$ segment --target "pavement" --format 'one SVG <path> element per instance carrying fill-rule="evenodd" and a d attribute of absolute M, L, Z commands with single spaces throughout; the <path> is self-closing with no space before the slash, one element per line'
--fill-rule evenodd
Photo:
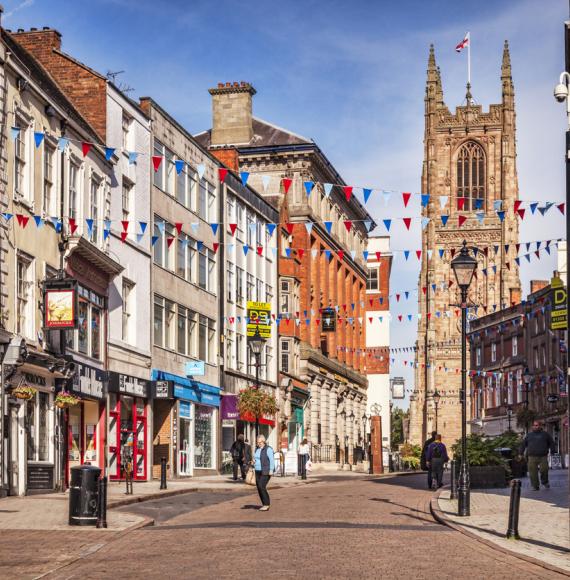
<path fill-rule="evenodd" d="M 542 488 L 538 492 L 531 489 L 528 477 L 522 480 L 519 528 L 520 540 L 508 540 L 505 536 L 508 526 L 510 488 L 479 490 L 471 490 L 471 517 L 461 517 L 457 516 L 457 500 L 449 500 L 450 490 L 445 488 L 432 503 L 435 517 L 452 526 L 459 531 L 472 536 L 501 550 L 512 552 L 530 561 L 535 561 L 548 568 L 565 572 L 570 576 L 569 510 L 568 470 L 553 470 L 549 473 L 551 489 Z"/>
<path fill-rule="evenodd" d="M 348 472 L 336 477 L 324 478 L 309 485 L 296 485 L 271 489 L 271 510 L 259 513 L 259 499 L 252 488 L 236 487 L 234 491 L 199 491 L 135 504 L 116 511 L 134 510 L 135 515 L 148 515 L 150 509 L 160 514 L 155 525 L 115 536 L 96 548 L 86 542 L 83 547 L 84 555 L 66 561 L 61 549 L 65 539 L 60 531 L 42 537 L 40 559 L 38 537 L 35 542 L 20 540 L 17 560 L 31 564 L 21 564 L 17 572 L 3 568 L 5 537 L 0 533 L 0 577 L 33 578 L 36 570 L 41 567 L 45 578 L 60 580 L 134 578 L 250 578 L 263 577 L 290 578 L 390 578 L 488 580 L 516 579 L 520 580 L 562 578 L 560 574 L 500 552 L 436 522 L 429 511 L 433 493 L 425 488 L 425 475 L 374 477 L 356 477 Z"/>

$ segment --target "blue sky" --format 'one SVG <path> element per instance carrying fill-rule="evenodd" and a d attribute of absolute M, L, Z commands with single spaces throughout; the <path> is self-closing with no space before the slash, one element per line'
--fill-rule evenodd
<path fill-rule="evenodd" d="M 316 140 L 348 183 L 390 190 L 420 192 L 425 75 L 429 43 L 433 42 L 442 73 L 445 102 L 452 109 L 465 98 L 466 54 L 456 54 L 454 48 L 468 29 L 472 39 L 472 82 L 474 99 L 485 107 L 500 100 L 500 65 L 504 38 L 510 42 L 516 97 L 518 132 L 518 173 L 521 199 L 564 201 L 564 107 L 553 101 L 552 90 L 563 67 L 563 20 L 569 16 L 567 0 L 504 0 L 470 3 L 455 0 L 363 1 L 310 0 L 273 2 L 105 0 L 76 1 L 4 0 L 6 29 L 52 26 L 63 34 L 63 49 L 101 72 L 125 70 L 118 80 L 135 88 L 131 96 L 151 95 L 194 134 L 211 126 L 209 88 L 221 81 L 250 81 L 256 88 L 254 115 Z M 520 237 L 522 242 L 564 236 L 564 218 L 554 207 L 545 217 L 524 218 Z M 418 260 L 396 258 L 391 284 L 393 293 L 417 289 Z M 419 203 L 413 203 L 404 211 L 397 195 L 387 209 L 377 195 L 367 206 L 377 221 L 394 216 L 419 216 Z M 556 254 L 521 266 L 524 293 L 531 278 L 549 278 L 555 266 Z M 393 249 L 420 249 L 420 227 L 409 233 L 401 225 L 391 230 Z M 392 346 L 410 346 L 415 342 L 416 322 L 408 323 L 392 322 Z M 412 293 L 408 302 L 393 303 L 394 316 L 417 312 L 417 294 Z M 414 376 L 398 356 L 391 373 L 405 376 L 411 389 Z"/>

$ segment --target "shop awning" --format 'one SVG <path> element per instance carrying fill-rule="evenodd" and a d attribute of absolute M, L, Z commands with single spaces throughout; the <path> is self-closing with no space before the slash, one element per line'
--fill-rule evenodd
<path fill-rule="evenodd" d="M 180 399 L 187 400 L 202 404 L 219 407 L 220 403 L 220 398 L 221 388 L 203 383 L 153 368 L 151 375 L 151 380 L 165 380 L 174 382 L 174 396 Z"/>

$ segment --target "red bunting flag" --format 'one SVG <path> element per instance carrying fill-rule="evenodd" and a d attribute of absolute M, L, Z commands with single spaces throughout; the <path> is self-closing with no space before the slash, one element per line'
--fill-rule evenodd
<path fill-rule="evenodd" d="M 152 161 L 155 173 L 156 172 L 157 172 L 160 167 L 163 157 L 161 156 L 155 155 L 153 156 L 152 157 Z"/>
<path fill-rule="evenodd" d="M 381 252 L 377 251 L 378 252 L 375 252 L 377 260 L 380 261 L 381 259 Z"/>
<path fill-rule="evenodd" d="M 18 223 L 24 230 L 27 225 L 29 220 L 29 217 L 21 214 L 16 214 L 16 216 Z"/>
<path fill-rule="evenodd" d="M 449 288 L 453 285 L 453 281 L 451 278 L 448 282 L 448 288 Z"/>
<path fill-rule="evenodd" d="M 513 209 L 515 213 L 518 212 L 519 209 L 522 203 L 522 200 L 515 200 L 514 204 Z"/>
<path fill-rule="evenodd" d="M 520 243 L 516 243 L 518 244 L 515 244 L 516 249 L 516 253 L 518 254 L 520 249 Z"/>
<path fill-rule="evenodd" d="M 128 231 L 129 221 L 127 220 L 122 220 L 121 222 L 123 229 L 124 232 L 126 232 Z"/>
<path fill-rule="evenodd" d="M 465 202 L 465 198 L 463 197 L 458 197 L 457 200 L 457 207 L 459 211 L 462 211 L 464 208 Z"/>
<path fill-rule="evenodd" d="M 297 254 L 300 260 L 301 258 L 302 260 L 304 253 L 304 249 L 297 249 Z"/>
<path fill-rule="evenodd" d="M 467 219 L 467 217 L 463 215 L 459 215 L 461 216 L 458 216 L 458 222 L 460 228 L 463 224 L 464 224 Z"/>
<path fill-rule="evenodd" d="M 421 258 L 422 252 L 421 250 L 417 250 L 416 253 L 418 260 L 422 259 Z"/>
<path fill-rule="evenodd" d="M 505 265 L 510 272 L 510 262 L 506 262 Z"/>
<path fill-rule="evenodd" d="M 167 245 L 169 249 L 173 243 L 175 238 L 173 237 L 168 237 L 167 240 Z"/>
<path fill-rule="evenodd" d="M 213 249 L 214 253 L 217 253 L 218 249 L 220 244 L 218 242 L 214 242 L 213 245 Z"/>
<path fill-rule="evenodd" d="M 398 315 L 398 319 L 401 323 L 402 319 L 402 315 Z"/>
<path fill-rule="evenodd" d="M 181 234 L 182 226 L 183 224 L 181 222 L 177 222 L 174 224 L 178 234 L 179 235 Z"/>
<path fill-rule="evenodd" d="M 75 218 L 69 218 L 69 222 L 70 232 L 72 235 L 75 233 L 78 228 L 78 226 Z"/>
<path fill-rule="evenodd" d="M 89 151 L 91 150 L 92 144 L 87 142 L 83 142 L 82 145 L 82 152 L 84 157 L 88 155 Z"/>
<path fill-rule="evenodd" d="M 350 220 L 345 220 L 344 222 L 345 228 L 346 228 L 349 233 L 352 227 L 352 221 Z"/>
<path fill-rule="evenodd" d="M 282 179 L 282 183 L 283 189 L 285 194 L 287 194 L 289 190 L 292 183 L 292 179 L 288 178 L 284 178 Z"/>
<path fill-rule="evenodd" d="M 124 243 L 128 236 L 128 232 L 126 231 L 124 231 L 120 234 L 122 242 Z"/>
<path fill-rule="evenodd" d="M 400 294 L 396 294 L 396 299 L 398 303 L 400 299 Z"/>
<path fill-rule="evenodd" d="M 258 246 L 257 249 L 257 254 L 260 256 L 262 256 L 263 250 L 263 246 Z"/>
<path fill-rule="evenodd" d="M 562 204 L 558 204 L 557 207 L 562 214 L 566 213 L 565 212 L 565 203 L 560 203 Z"/>
<path fill-rule="evenodd" d="M 427 289 L 427 287 L 422 287 L 422 291 L 424 295 L 426 295 Z"/>
<path fill-rule="evenodd" d="M 368 319 L 371 324 L 373 321 L 373 317 L 369 317 Z"/>
<path fill-rule="evenodd" d="M 289 235 L 292 235 L 294 227 L 294 224 L 292 223 L 286 223 L 285 226 L 287 231 Z"/>
<path fill-rule="evenodd" d="M 337 253 L 340 260 L 342 261 L 344 257 L 344 252 L 343 250 L 339 250 Z"/>
<path fill-rule="evenodd" d="M 405 225 L 408 231 L 410 229 L 411 223 L 411 218 L 402 218 Z"/>
<path fill-rule="evenodd" d="M 428 312 L 427 315 L 428 320 L 431 319 L 431 312 Z"/>
<path fill-rule="evenodd" d="M 403 198 L 404 207 L 407 207 L 408 204 L 411 196 L 411 193 L 407 192 L 403 192 L 402 194 Z"/>
<path fill-rule="evenodd" d="M 371 299 L 369 300 L 370 304 L 370 308 L 371 307 L 373 306 L 373 299 Z"/>
<path fill-rule="evenodd" d="M 237 224 L 233 223 L 230 223 L 229 226 L 232 236 L 235 235 L 236 230 L 237 228 Z"/>
<path fill-rule="evenodd" d="M 351 195 L 352 197 L 353 187 L 351 186 L 345 186 L 342 188 L 343 190 L 347 201 L 350 201 Z"/>
<path fill-rule="evenodd" d="M 525 209 L 523 208 L 521 208 L 516 210 L 519 216 L 522 221 L 524 218 L 525 213 Z"/>
<path fill-rule="evenodd" d="M 228 170 L 229 169 L 220 167 L 218 170 L 219 174 L 219 180 L 222 184 L 224 182 L 228 173 Z"/>
<path fill-rule="evenodd" d="M 537 258 L 540 259 L 540 252 L 541 251 L 537 250 L 534 252 Z"/>

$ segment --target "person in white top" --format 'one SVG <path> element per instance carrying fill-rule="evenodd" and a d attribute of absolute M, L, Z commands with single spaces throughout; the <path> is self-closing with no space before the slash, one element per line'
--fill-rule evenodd
<path fill-rule="evenodd" d="M 308 444 L 308 439 L 304 438 L 301 445 L 300 445 L 298 450 L 299 458 L 299 475 L 301 475 L 302 479 L 307 479 L 307 463 L 310 458 L 309 453 L 310 455 L 310 448 Z"/>

